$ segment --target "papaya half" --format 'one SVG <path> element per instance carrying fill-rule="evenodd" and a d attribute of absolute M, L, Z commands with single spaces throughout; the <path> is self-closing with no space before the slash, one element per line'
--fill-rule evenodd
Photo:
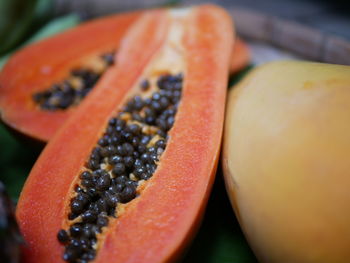
<path fill-rule="evenodd" d="M 14 54 L 5 66 L 0 74 L 0 110 L 2 121 L 12 128 L 30 137 L 43 142 L 47 141 L 57 130 L 74 110 L 80 101 L 91 89 L 105 70 L 113 61 L 113 52 L 117 50 L 121 40 L 130 25 L 141 15 L 137 12 L 98 19 L 94 21 L 85 23 L 65 32 L 36 43 L 25 48 Z"/>
<path fill-rule="evenodd" d="M 82 101 L 112 64 L 123 36 L 128 29 L 142 13 L 141 11 L 116 15 L 98 19 L 85 23 L 63 33 L 31 45 L 16 53 L 6 65 L 0 75 L 0 113 L 2 121 L 10 128 L 19 132 L 36 141 L 43 143 L 47 142 Z M 236 40 L 231 65 L 231 74 L 236 73 L 248 65 L 250 59 L 248 47 L 241 39 Z"/>
<path fill-rule="evenodd" d="M 47 145 L 31 171 L 20 196 L 16 212 L 17 219 L 27 245 L 23 249 L 23 262 L 90 262 L 165 262 L 177 260 L 198 228 L 214 178 L 219 154 L 224 114 L 226 92 L 233 41 L 233 30 L 231 17 L 222 9 L 211 4 L 192 8 L 147 11 L 133 24 L 122 42 L 116 57 L 118 62 L 107 71 L 90 94 Z"/>
<path fill-rule="evenodd" d="M 244 80 L 231 90 L 229 95 L 224 137 L 223 165 L 227 190 L 238 219 L 247 239 L 260 262 L 277 263 L 281 262 L 288 263 L 349 263 L 350 253 L 350 213 L 348 208 L 350 201 L 350 164 L 348 156 L 350 155 L 350 67 L 346 66 L 294 61 L 284 61 L 267 64 L 254 70 Z"/>

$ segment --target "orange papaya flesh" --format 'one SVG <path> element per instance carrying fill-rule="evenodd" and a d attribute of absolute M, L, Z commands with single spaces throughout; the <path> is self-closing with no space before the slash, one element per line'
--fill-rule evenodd
<path fill-rule="evenodd" d="M 91 59 L 92 60 L 85 62 L 91 65 L 84 65 L 80 68 L 76 68 L 72 70 L 65 80 L 58 83 L 55 83 L 50 87 L 42 91 L 35 92 L 32 97 L 38 108 L 38 106 L 43 110 L 48 110 L 53 111 L 60 110 L 64 110 L 79 104 L 82 99 L 90 92 L 100 77 L 104 74 L 108 67 L 114 63 L 114 52 L 112 51 Z"/>
<path fill-rule="evenodd" d="M 251 56 L 251 54 L 248 45 L 240 38 L 236 37 L 233 48 L 231 63 L 230 68 L 230 72 L 231 74 L 235 74 L 242 70 L 250 64 Z"/>
<path fill-rule="evenodd" d="M 118 63 L 109 69 L 81 105 L 48 144 L 33 168 L 20 196 L 16 213 L 19 224 L 27 244 L 24 248 L 24 262 L 56 262 L 84 260 L 98 262 L 163 262 L 177 260 L 195 232 L 204 210 L 215 174 L 220 146 L 228 75 L 233 35 L 226 32 L 233 32 L 231 18 L 221 9 L 210 4 L 181 10 L 155 10 L 146 12 L 129 30 L 116 56 Z M 88 203 L 80 206 L 74 203 L 89 193 Z M 92 229 L 92 236 L 83 234 L 72 227 Z M 112 194 L 115 198 L 115 207 L 106 196 Z M 128 159 L 133 158 L 134 162 L 130 166 Z M 110 203 L 104 207 L 102 199 Z M 168 104 L 163 103 L 167 95 Z"/>
<path fill-rule="evenodd" d="M 108 68 L 101 56 L 117 50 L 122 37 L 130 25 L 140 16 L 141 12 L 133 12 L 99 19 L 85 23 L 65 32 L 29 46 L 15 54 L 5 66 L 0 74 L 0 111 L 3 122 L 13 129 L 17 130 L 38 141 L 45 142 L 55 133 L 71 113 L 75 111 L 76 107 L 69 107 L 65 110 L 51 110 L 43 104 L 43 100 L 39 98 L 54 90 L 58 85 L 52 85 L 58 82 L 61 90 L 57 93 L 62 94 L 62 89 L 74 86 L 66 79 L 70 78 L 74 82 L 82 82 L 76 69 L 80 69 L 80 73 L 88 76 L 83 80 L 93 82 Z M 79 103 L 79 95 L 77 100 L 70 105 Z M 106 59 L 111 61 L 111 53 Z M 81 90 L 82 95 L 87 90 Z M 57 98 L 50 98 L 55 102 Z"/>
<path fill-rule="evenodd" d="M 62 125 L 72 112 L 74 112 L 81 101 L 95 85 L 99 78 L 108 68 L 113 58 L 112 52 L 117 50 L 123 35 L 133 22 L 140 16 L 142 12 L 133 12 L 99 19 L 86 23 L 66 32 L 27 47 L 13 56 L 0 75 L 0 111 L 2 120 L 9 128 L 25 135 L 34 141 L 47 142 Z M 249 51 L 243 41 L 238 38 L 235 42 L 231 63 L 231 74 L 237 73 L 249 63 Z"/>

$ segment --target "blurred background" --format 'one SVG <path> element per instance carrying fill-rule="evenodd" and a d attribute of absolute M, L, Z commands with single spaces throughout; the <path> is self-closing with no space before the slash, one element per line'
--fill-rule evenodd
<path fill-rule="evenodd" d="M 63 30 L 78 23 L 80 21 L 107 14 L 145 8 L 164 6 L 181 5 L 190 5 L 209 1 L 191 0 L 134 0 L 130 1 L 116 0 L 4 0 L 0 0 L 0 56 L 4 56 L 26 41 L 32 41 L 43 36 Z M 300 23 L 320 30 L 323 32 L 337 35 L 350 40 L 350 2 L 343 0 L 266 0 L 262 1 L 254 0 L 213 0 L 212 2 L 230 9 L 239 8 L 243 8 L 286 19 Z M 50 26 L 44 31 L 43 27 L 57 18 L 61 18 Z M 35 34 L 39 34 L 33 39 L 30 38 Z"/>
<path fill-rule="evenodd" d="M 284 57 L 297 57 L 342 64 L 350 64 L 350 1 L 328 0 L 212 0 L 211 2 L 225 7 L 234 17 L 238 33 L 247 41 L 252 53 L 252 64 L 258 64 L 274 58 L 278 59 Z M 209 1 L 191 0 L 37 0 L 0 0 L 0 70 L 12 54 L 23 46 L 68 29 L 86 20 L 108 14 L 146 8 L 170 6 L 186 6 Z M 183 261 L 188 262 L 200 262 L 204 263 L 225 262 L 256 263 L 256 259 L 248 245 L 239 227 L 226 194 L 220 168 L 217 177 L 202 226 L 195 240 Z M 26 178 L 39 153 L 34 149 L 20 143 L 0 124 L 0 144 L 3 148 L 0 152 L 0 181 L 3 181 L 13 201 L 16 201 Z M 231 83 L 236 83 L 249 68 L 235 77 Z"/>

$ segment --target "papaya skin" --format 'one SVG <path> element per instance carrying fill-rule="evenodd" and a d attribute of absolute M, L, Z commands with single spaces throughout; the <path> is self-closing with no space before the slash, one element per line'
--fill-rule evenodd
<path fill-rule="evenodd" d="M 199 226 L 214 178 L 220 147 L 231 49 L 233 44 L 233 35 L 225 32 L 233 32 L 231 19 L 223 9 L 210 5 L 190 9 L 185 21 L 183 43 L 185 58 L 184 83 L 181 101 L 165 152 L 155 173 L 141 193 L 139 197 L 127 204 L 123 212 L 115 221 L 111 222 L 101 237 L 99 250 L 95 262 L 169 262 L 179 259 Z M 36 262 L 39 257 L 41 262 L 62 262 L 63 246 L 56 240 L 56 233 L 65 224 L 72 190 L 86 159 L 103 131 L 108 120 L 115 112 L 117 106 L 121 104 L 133 85 L 139 83 L 140 74 L 162 46 L 169 26 L 168 10 L 155 10 L 148 12 L 133 26 L 123 42 L 117 57 L 119 62 L 109 70 L 89 96 L 49 143 L 37 161 L 22 191 L 16 213 L 20 227 L 28 246 L 24 248 L 23 261 L 28 262 Z"/>
<path fill-rule="evenodd" d="M 350 200 L 349 188 L 350 182 L 350 163 L 348 159 L 350 152 L 350 142 L 349 138 L 350 128 L 350 67 L 337 65 L 292 61 L 286 61 L 267 64 L 254 70 L 239 84 L 230 91 L 226 118 L 223 155 L 223 165 L 227 190 L 238 219 L 249 242 L 258 259 L 262 262 L 309 263 L 342 263 L 349 262 L 350 254 L 349 248 L 350 240 L 350 213 L 348 207 Z"/>

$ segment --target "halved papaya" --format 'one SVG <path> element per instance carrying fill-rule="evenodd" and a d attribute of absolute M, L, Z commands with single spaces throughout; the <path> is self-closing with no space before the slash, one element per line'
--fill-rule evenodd
<path fill-rule="evenodd" d="M 2 120 L 10 127 L 37 140 L 45 142 L 53 135 L 75 108 L 73 106 L 80 102 L 76 100 L 84 97 L 111 61 L 112 52 L 117 50 L 122 37 L 130 25 L 140 16 L 140 12 L 134 12 L 95 20 L 81 25 L 68 31 L 31 45 L 15 54 L 4 67 L 0 75 L 0 110 Z M 107 53 L 105 59 L 99 58 Z M 41 95 L 42 100 L 38 99 Z"/>
<path fill-rule="evenodd" d="M 233 31 L 231 19 L 225 11 L 213 4 L 178 10 L 155 10 L 147 12 L 130 28 L 116 56 L 118 63 L 109 69 L 91 93 L 48 144 L 39 158 L 25 184 L 19 200 L 16 213 L 22 233 L 27 243 L 23 257 L 25 262 L 89 262 L 161 262 L 172 261 L 181 257 L 181 253 L 196 232 L 205 207 L 214 177 L 220 148 L 231 50 L 233 43 Z"/>
<path fill-rule="evenodd" d="M 71 30 L 27 47 L 13 56 L 0 74 L 0 112 L 3 122 L 11 128 L 20 132 L 37 141 L 47 142 L 60 127 L 63 123 L 96 84 L 99 79 L 113 62 L 114 54 L 117 50 L 124 34 L 133 22 L 140 16 L 142 12 L 133 12 L 99 19 L 85 23 Z M 235 51 L 232 57 L 231 72 L 236 73 L 249 63 L 249 51 L 246 46 L 241 40 L 237 40 L 234 46 Z"/>

